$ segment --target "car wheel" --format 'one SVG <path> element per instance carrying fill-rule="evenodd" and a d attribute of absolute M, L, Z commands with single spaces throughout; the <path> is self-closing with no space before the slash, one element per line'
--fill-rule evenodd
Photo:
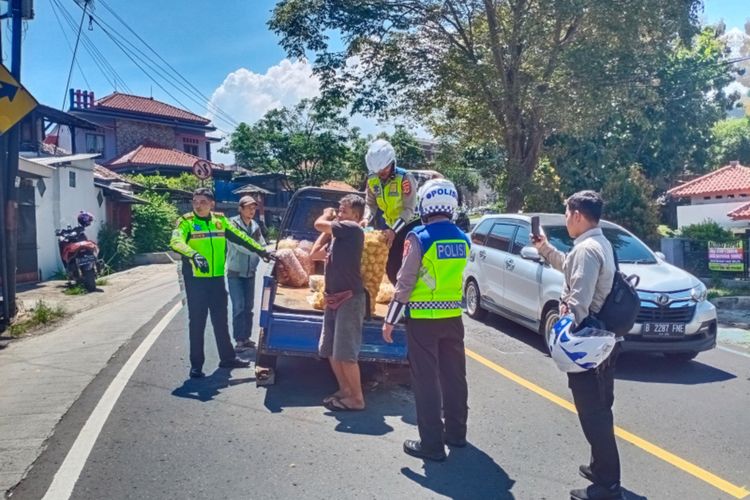
<path fill-rule="evenodd" d="M 473 279 L 469 279 L 465 287 L 466 312 L 472 318 L 480 320 L 486 317 L 487 311 L 481 308 L 481 295 L 477 284 Z"/>
<path fill-rule="evenodd" d="M 539 333 L 542 337 L 548 354 L 552 353 L 551 352 L 549 341 L 550 336 L 549 333 L 552 329 L 554 325 L 559 319 L 559 313 L 557 307 L 551 306 L 546 309 L 543 315 L 540 325 Z"/>
<path fill-rule="evenodd" d="M 682 363 L 688 362 L 694 359 L 699 353 L 697 352 L 679 352 L 677 353 L 664 353 L 666 358 L 671 361 Z"/>

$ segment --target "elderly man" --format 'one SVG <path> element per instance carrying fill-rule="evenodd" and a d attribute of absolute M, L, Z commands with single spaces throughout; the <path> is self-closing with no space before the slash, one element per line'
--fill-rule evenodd
<path fill-rule="evenodd" d="M 256 344 L 251 340 L 253 324 L 254 292 L 255 288 L 255 274 L 260 258 L 258 254 L 247 249 L 241 245 L 228 241 L 227 249 L 226 274 L 229 293 L 232 305 L 232 315 L 233 337 L 235 341 L 235 351 L 239 352 L 254 348 Z M 230 222 L 238 229 L 246 234 L 262 246 L 266 245 L 259 225 L 254 219 L 257 207 L 257 201 L 250 195 L 240 198 L 238 208 L 239 214 L 231 218 Z"/>

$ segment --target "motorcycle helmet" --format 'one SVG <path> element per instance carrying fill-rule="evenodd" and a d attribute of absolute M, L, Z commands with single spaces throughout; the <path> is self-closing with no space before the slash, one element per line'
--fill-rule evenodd
<path fill-rule="evenodd" d="M 374 175 L 376 174 L 396 161 L 396 152 L 392 145 L 387 140 L 379 139 L 371 143 L 366 154 L 365 159 L 369 175 Z"/>
<path fill-rule="evenodd" d="M 78 224 L 83 227 L 88 227 L 92 223 L 94 219 L 93 215 L 88 212 L 84 211 L 80 211 L 77 218 Z"/>
<path fill-rule="evenodd" d="M 450 181 L 446 179 L 433 179 L 428 181 L 419 189 L 418 196 L 418 205 L 417 207 L 420 217 L 424 218 L 430 215 L 442 214 L 452 218 L 458 206 L 458 194 L 454 184 Z"/>
<path fill-rule="evenodd" d="M 579 373 L 598 367 L 611 353 L 616 343 L 615 333 L 609 331 L 591 327 L 586 327 L 574 332 L 574 319 L 572 315 L 567 315 L 560 318 L 550 331 L 549 343 L 551 356 L 561 371 L 568 373 Z"/>

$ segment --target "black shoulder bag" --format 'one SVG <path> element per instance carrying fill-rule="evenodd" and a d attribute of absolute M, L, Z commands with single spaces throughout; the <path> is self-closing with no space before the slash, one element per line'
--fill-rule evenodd
<path fill-rule="evenodd" d="M 634 274 L 626 277 L 620 269 L 616 253 L 613 248 L 614 259 L 616 268 L 612 288 L 601 309 L 595 316 L 605 324 L 608 330 L 619 336 L 627 334 L 634 325 L 640 309 L 640 299 L 636 290 L 640 278 Z"/>

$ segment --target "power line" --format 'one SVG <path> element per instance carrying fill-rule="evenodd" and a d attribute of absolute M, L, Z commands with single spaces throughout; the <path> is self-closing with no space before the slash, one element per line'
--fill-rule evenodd
<path fill-rule="evenodd" d="M 67 79 L 66 84 L 64 90 L 64 94 L 61 106 L 61 110 L 65 111 L 64 110 L 67 97 L 68 87 L 69 87 L 74 65 L 76 60 L 76 56 L 81 34 L 82 27 L 86 12 L 86 9 L 88 5 L 88 0 L 86 0 L 84 5 L 78 30 L 76 38 L 76 42 L 73 51 L 72 58 Z"/>
<path fill-rule="evenodd" d="M 67 36 L 67 34 L 60 18 L 54 5 L 55 4 L 51 4 L 52 9 L 51 9 L 61 30 L 63 36 L 71 52 L 73 52 L 73 48 L 71 43 Z M 88 81 L 84 72 L 80 65 L 80 62 L 77 58 L 75 61 L 81 75 L 88 88 L 92 88 Z"/>

